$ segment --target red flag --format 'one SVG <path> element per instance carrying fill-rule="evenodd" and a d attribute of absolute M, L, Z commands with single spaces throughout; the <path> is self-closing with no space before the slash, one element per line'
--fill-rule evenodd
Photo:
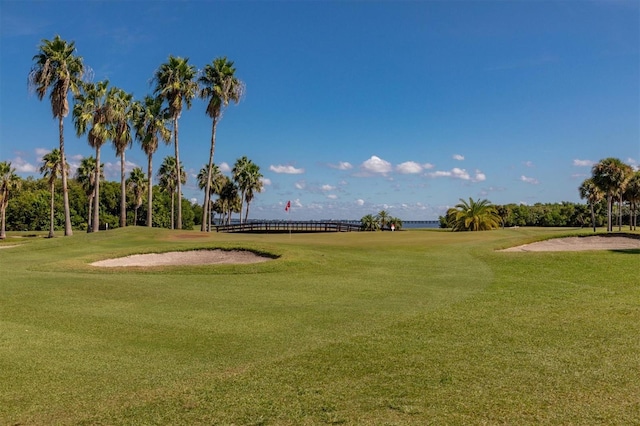
<path fill-rule="evenodd" d="M 291 206 L 290 201 L 288 201 L 286 205 L 285 210 L 287 213 L 290 210 Z"/>

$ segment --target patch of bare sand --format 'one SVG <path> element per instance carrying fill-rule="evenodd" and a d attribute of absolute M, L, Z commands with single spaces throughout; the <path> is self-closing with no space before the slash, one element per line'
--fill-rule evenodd
<path fill-rule="evenodd" d="M 15 244 L 17 245 L 0 245 L 0 249 L 6 249 L 16 247 L 20 245 Z"/>
<path fill-rule="evenodd" d="M 621 236 L 591 236 L 587 237 L 573 237 L 552 239 L 533 243 L 501 250 L 499 251 L 508 252 L 524 252 L 565 251 L 609 250 L 640 249 L 640 238 L 627 237 Z"/>
<path fill-rule="evenodd" d="M 231 251 L 221 250 L 195 250 L 193 251 L 143 254 L 104 260 L 92 263 L 91 266 L 106 267 L 130 267 L 135 266 L 139 267 L 179 265 L 231 264 L 244 264 L 264 262 L 272 259 L 249 251 L 235 250 Z"/>

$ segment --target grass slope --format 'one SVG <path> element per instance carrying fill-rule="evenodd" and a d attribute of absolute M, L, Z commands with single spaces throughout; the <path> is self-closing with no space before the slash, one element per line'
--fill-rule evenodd
<path fill-rule="evenodd" d="M 21 246 L 0 250 L 0 424 L 390 424 L 638 424 L 640 419 L 640 284 L 638 252 L 502 253 L 493 250 L 562 234 L 567 230 L 516 229 L 477 233 L 426 231 L 297 235 L 234 235 L 132 228 L 56 239 L 10 239 Z M 103 270 L 88 266 L 91 261 L 136 253 L 184 250 L 196 248 L 242 248 L 277 255 L 279 259 L 261 264 Z"/>

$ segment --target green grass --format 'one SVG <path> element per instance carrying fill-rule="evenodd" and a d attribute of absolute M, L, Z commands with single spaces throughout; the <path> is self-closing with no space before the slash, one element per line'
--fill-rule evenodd
<path fill-rule="evenodd" d="M 268 235 L 238 235 L 129 228 L 94 234 L 78 233 L 68 238 L 18 238 L 10 233 L 7 243 L 21 246 L 0 250 L 0 424 L 261 424 L 284 425 L 347 424 L 351 425 L 466 424 L 640 424 L 640 260 L 637 250 L 558 253 L 502 253 L 494 250 L 550 237 L 585 232 L 562 229 L 513 229 L 475 233 L 455 233 L 433 230 L 367 233 Z M 92 261 L 131 254 L 198 248 L 241 248 L 278 256 L 275 260 L 260 264 L 118 269 L 100 269 L 89 266 Z"/>

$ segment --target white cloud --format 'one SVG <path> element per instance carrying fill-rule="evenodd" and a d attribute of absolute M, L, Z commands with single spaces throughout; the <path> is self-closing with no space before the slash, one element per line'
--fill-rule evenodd
<path fill-rule="evenodd" d="M 340 170 L 349 170 L 353 168 L 353 166 L 351 163 L 347 162 L 340 162 L 337 164 L 329 164 L 329 167 Z"/>
<path fill-rule="evenodd" d="M 116 162 L 110 162 L 104 163 L 104 173 L 106 178 L 111 179 L 115 179 L 120 180 L 120 161 Z M 125 160 L 125 174 L 128 174 L 133 168 L 140 167 L 135 163 Z"/>
<path fill-rule="evenodd" d="M 594 165 L 596 163 L 595 162 L 590 160 L 586 160 L 574 159 L 573 162 L 573 166 L 584 167 L 590 167 Z"/>
<path fill-rule="evenodd" d="M 295 168 L 294 166 L 288 165 L 276 165 L 278 166 L 270 165 L 269 170 L 276 173 L 291 174 L 300 174 L 304 173 L 304 169 L 300 168 Z"/>
<path fill-rule="evenodd" d="M 486 180 L 486 175 L 479 170 L 475 170 L 475 174 L 473 177 L 464 169 L 454 168 L 449 171 L 437 171 L 429 173 L 428 176 L 435 178 L 444 177 L 449 177 L 453 179 L 457 179 L 469 181 L 474 182 L 481 182 Z"/>
<path fill-rule="evenodd" d="M 303 180 L 296 182 L 294 185 L 295 188 L 300 190 L 305 189 L 306 185 L 306 182 Z"/>
<path fill-rule="evenodd" d="M 327 194 L 327 198 L 334 200 L 338 198 L 337 195 L 333 194 L 329 194 L 328 196 Z"/>
<path fill-rule="evenodd" d="M 356 203 L 359 206 L 363 206 L 365 203 L 366 202 L 362 199 L 358 199 L 357 198 Z"/>
<path fill-rule="evenodd" d="M 435 166 L 433 164 L 429 163 L 425 163 L 421 165 L 423 166 L 422 167 L 427 170 L 430 169 L 434 168 Z"/>
<path fill-rule="evenodd" d="M 531 177 L 527 177 L 523 175 L 520 178 L 520 180 L 526 183 L 533 184 L 537 184 L 540 182 L 536 179 Z"/>
<path fill-rule="evenodd" d="M 327 191 L 331 191 L 337 189 L 335 188 L 337 187 L 326 184 L 321 186 L 321 190 L 326 192 Z"/>
<path fill-rule="evenodd" d="M 400 164 L 396 166 L 396 170 L 398 173 L 405 174 L 415 174 L 419 173 L 423 171 L 423 166 L 417 163 L 412 161 L 408 161 Z"/>
<path fill-rule="evenodd" d="M 374 155 L 369 159 L 362 163 L 361 168 L 365 172 L 381 174 L 386 174 L 392 171 L 392 164 Z"/>
<path fill-rule="evenodd" d="M 263 186 L 270 186 L 272 183 L 271 179 L 263 177 L 259 179 L 262 181 Z"/>
<path fill-rule="evenodd" d="M 11 162 L 11 166 L 16 169 L 16 172 L 21 173 L 38 173 L 38 168 L 34 165 L 27 162 L 20 157 L 15 157 Z"/>
<path fill-rule="evenodd" d="M 218 166 L 221 173 L 227 173 L 231 171 L 232 169 L 227 162 L 223 162 Z"/>
<path fill-rule="evenodd" d="M 476 173 L 473 179 L 471 179 L 475 182 L 481 182 L 486 180 L 486 175 L 479 170 L 476 170 Z"/>
<path fill-rule="evenodd" d="M 41 161 L 42 157 L 47 154 L 51 152 L 51 149 L 43 148 L 36 148 L 35 150 L 36 156 L 37 154 L 38 161 Z"/>
<path fill-rule="evenodd" d="M 528 161 L 524 162 L 524 164 L 525 166 L 531 168 L 529 167 L 534 167 L 534 163 L 531 161 Z"/>
<path fill-rule="evenodd" d="M 455 160 L 460 161 L 462 161 L 466 158 L 462 155 L 458 154 L 455 154 L 451 157 Z"/>

